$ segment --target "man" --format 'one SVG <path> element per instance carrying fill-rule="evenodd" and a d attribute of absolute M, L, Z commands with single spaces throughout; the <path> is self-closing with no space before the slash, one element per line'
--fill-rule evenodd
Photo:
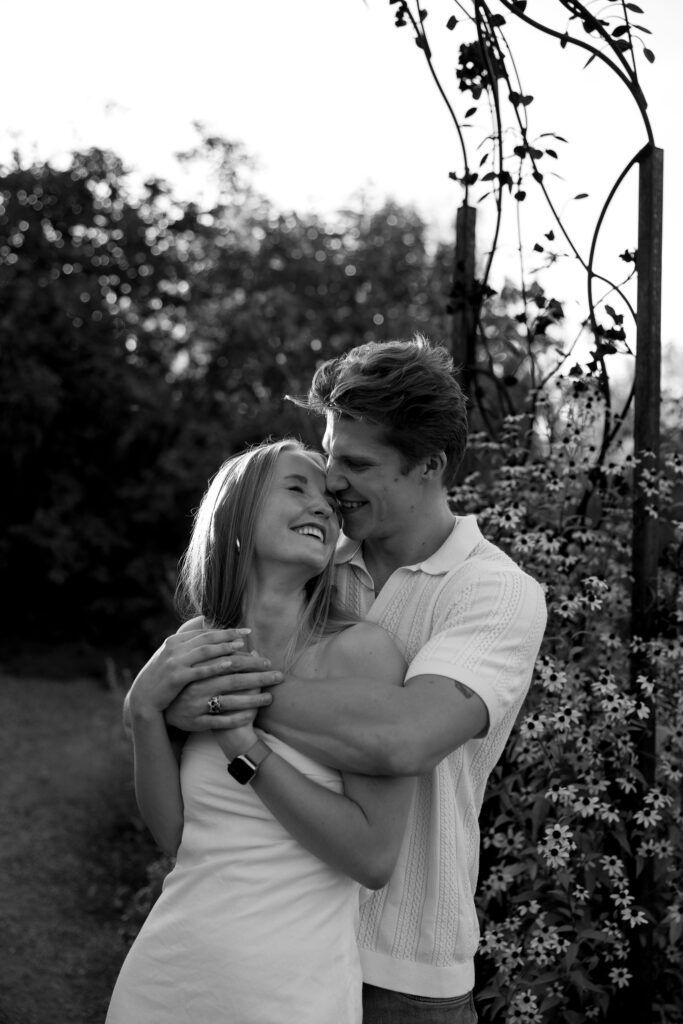
<path fill-rule="evenodd" d="M 364 1024 L 415 1022 L 466 1024 L 477 1020 L 473 1002 L 474 958 L 479 936 L 474 900 L 479 858 L 478 818 L 487 778 L 501 754 L 527 692 L 546 622 L 542 588 L 480 534 L 473 516 L 455 517 L 446 498 L 465 450 L 467 432 L 465 402 L 448 352 L 417 337 L 413 341 L 365 344 L 318 368 L 305 406 L 326 416 L 327 485 L 339 501 L 344 530 L 335 558 L 338 596 L 349 612 L 380 624 L 392 634 L 409 664 L 404 688 L 366 690 L 362 680 L 305 682 L 289 677 L 273 692 L 265 689 L 282 678 L 260 659 L 240 653 L 230 632 L 191 630 L 166 643 L 143 671 L 172 673 L 192 684 L 167 711 L 169 724 L 188 730 L 216 727 L 218 709 L 227 728 L 242 723 L 245 708 L 259 707 L 259 725 L 320 761 L 360 773 L 420 776 L 397 868 L 388 884 L 362 904 L 358 939 L 364 971 Z"/>

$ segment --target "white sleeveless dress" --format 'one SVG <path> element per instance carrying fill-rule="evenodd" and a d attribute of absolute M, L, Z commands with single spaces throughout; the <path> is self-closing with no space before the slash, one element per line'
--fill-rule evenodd
<path fill-rule="evenodd" d="M 288 834 L 248 785 L 242 787 L 226 773 L 226 758 L 210 732 L 190 735 L 181 759 L 181 780 L 185 812 L 184 829 L 176 864 L 164 883 L 163 890 L 127 956 L 114 990 L 105 1024 L 361 1024 L 361 972 L 356 942 L 360 885 L 319 861 Z M 273 750 L 323 786 L 341 792 L 341 775 L 300 754 L 270 735 L 261 734 Z"/>

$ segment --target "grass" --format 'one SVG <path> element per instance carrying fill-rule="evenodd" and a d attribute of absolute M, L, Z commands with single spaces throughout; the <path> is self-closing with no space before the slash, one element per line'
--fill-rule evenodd
<path fill-rule="evenodd" d="M 98 1024 L 103 1023 L 110 994 L 127 948 L 120 914 L 129 894 L 144 882 L 145 865 L 154 855 L 154 849 L 136 822 L 129 748 L 120 724 L 121 695 L 90 679 L 52 680 L 1 676 L 0 681 L 0 806 L 4 823 L 0 833 L 0 924 L 3 954 L 0 958 L 0 1024 Z"/>

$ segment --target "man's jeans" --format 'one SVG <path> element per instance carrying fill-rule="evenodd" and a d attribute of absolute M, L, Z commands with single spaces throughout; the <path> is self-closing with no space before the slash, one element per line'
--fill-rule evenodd
<path fill-rule="evenodd" d="M 478 1019 L 474 1004 L 472 992 L 461 996 L 449 998 L 435 998 L 418 996 L 395 992 L 365 984 L 363 988 L 363 1024 L 476 1024 Z"/>

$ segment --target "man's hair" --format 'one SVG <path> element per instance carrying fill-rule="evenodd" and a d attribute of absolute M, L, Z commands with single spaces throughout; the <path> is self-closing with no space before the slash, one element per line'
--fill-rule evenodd
<path fill-rule="evenodd" d="M 453 486 L 467 443 L 466 399 L 457 380 L 455 366 L 446 347 L 432 344 L 419 333 L 412 340 L 367 343 L 321 365 L 314 375 L 307 398 L 298 403 L 321 415 L 329 413 L 381 426 L 384 430 L 385 441 L 399 451 L 408 470 L 438 452 L 444 451 L 447 461 L 442 480 L 447 489 Z"/>

